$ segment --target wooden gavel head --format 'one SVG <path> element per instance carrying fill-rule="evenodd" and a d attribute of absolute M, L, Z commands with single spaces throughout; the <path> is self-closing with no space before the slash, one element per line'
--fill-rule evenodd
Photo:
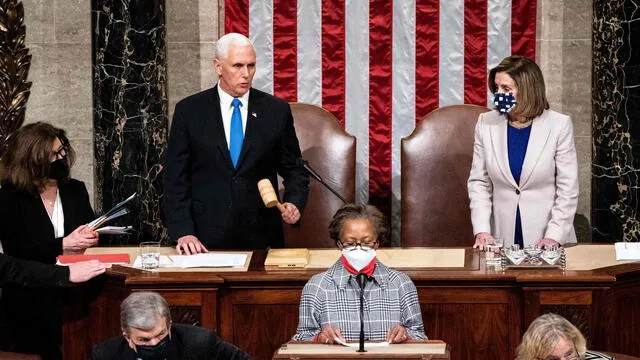
<path fill-rule="evenodd" d="M 275 207 L 277 206 L 280 211 L 284 211 L 284 207 L 279 202 L 274 189 L 269 179 L 263 179 L 258 182 L 257 187 L 258 185 L 259 192 L 266 207 L 269 208 Z"/>

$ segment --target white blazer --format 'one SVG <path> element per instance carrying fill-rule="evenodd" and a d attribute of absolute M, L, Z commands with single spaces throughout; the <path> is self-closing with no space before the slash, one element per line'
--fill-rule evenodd
<path fill-rule="evenodd" d="M 506 247 L 514 243 L 516 209 L 520 207 L 524 246 L 530 245 L 543 238 L 551 238 L 562 244 L 577 242 L 573 222 L 577 206 L 579 192 L 577 159 L 573 135 L 573 127 L 570 117 L 550 110 L 545 110 L 542 115 L 534 119 L 520 177 L 520 185 L 516 184 L 509 165 L 507 135 L 507 119 L 496 111 L 481 114 L 475 128 L 474 155 L 468 183 L 471 217 L 474 233 L 486 232 L 503 238 Z"/>

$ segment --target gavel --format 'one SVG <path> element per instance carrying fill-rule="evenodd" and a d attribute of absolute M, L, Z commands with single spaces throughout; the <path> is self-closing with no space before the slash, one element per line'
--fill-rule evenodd
<path fill-rule="evenodd" d="M 284 213 L 285 209 L 284 205 L 279 202 L 274 189 L 269 179 L 262 179 L 257 184 L 260 194 L 264 203 L 267 208 L 277 207 L 281 213 Z"/>

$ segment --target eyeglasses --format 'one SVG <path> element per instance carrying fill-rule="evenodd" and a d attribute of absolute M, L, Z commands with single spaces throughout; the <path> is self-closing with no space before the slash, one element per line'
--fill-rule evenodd
<path fill-rule="evenodd" d="M 560 357 L 553 355 L 548 356 L 543 358 L 541 357 L 537 357 L 537 360 L 579 360 L 580 358 L 579 354 L 574 350 L 569 354 L 566 354 L 562 357 Z"/>
<path fill-rule="evenodd" d="M 358 245 L 362 248 L 366 247 L 367 248 L 373 248 L 377 244 L 377 240 L 368 240 L 366 241 L 357 241 L 342 242 L 342 247 L 348 250 L 355 249 Z"/>
<path fill-rule="evenodd" d="M 62 145 L 57 151 L 52 151 L 52 155 L 57 159 L 66 157 L 68 152 L 68 148 L 66 145 Z"/>

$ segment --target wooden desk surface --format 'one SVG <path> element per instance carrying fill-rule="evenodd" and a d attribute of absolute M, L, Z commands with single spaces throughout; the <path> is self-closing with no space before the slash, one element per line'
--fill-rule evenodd
<path fill-rule="evenodd" d="M 512 359 L 523 332 L 532 320 L 542 313 L 554 312 L 564 316 L 578 326 L 588 339 L 589 348 L 640 356 L 640 343 L 637 339 L 638 325 L 636 319 L 640 319 L 640 263 L 610 263 L 611 254 L 582 263 L 569 261 L 569 270 L 519 270 L 497 271 L 485 265 L 477 251 L 466 248 L 465 261 L 479 264 L 461 269 L 409 269 L 404 271 L 412 278 L 417 289 L 426 333 L 431 338 L 441 339 L 451 346 L 451 359 Z M 217 331 L 220 336 L 247 351 L 256 360 L 269 360 L 280 345 L 290 340 L 296 329 L 298 321 L 298 308 L 302 287 L 311 276 L 324 270 L 282 271 L 264 271 L 265 251 L 255 251 L 247 272 L 151 273 L 129 268 L 114 266 L 107 275 L 95 281 L 91 297 L 85 294 L 72 299 L 91 298 L 90 303 L 82 305 L 70 305 L 65 317 L 64 348 L 65 360 L 86 359 L 92 345 L 119 334 L 119 304 L 132 291 L 150 290 L 159 292 L 171 305 L 173 322 L 197 324 Z M 606 245 L 601 248 L 578 245 L 571 253 L 608 251 Z"/>

